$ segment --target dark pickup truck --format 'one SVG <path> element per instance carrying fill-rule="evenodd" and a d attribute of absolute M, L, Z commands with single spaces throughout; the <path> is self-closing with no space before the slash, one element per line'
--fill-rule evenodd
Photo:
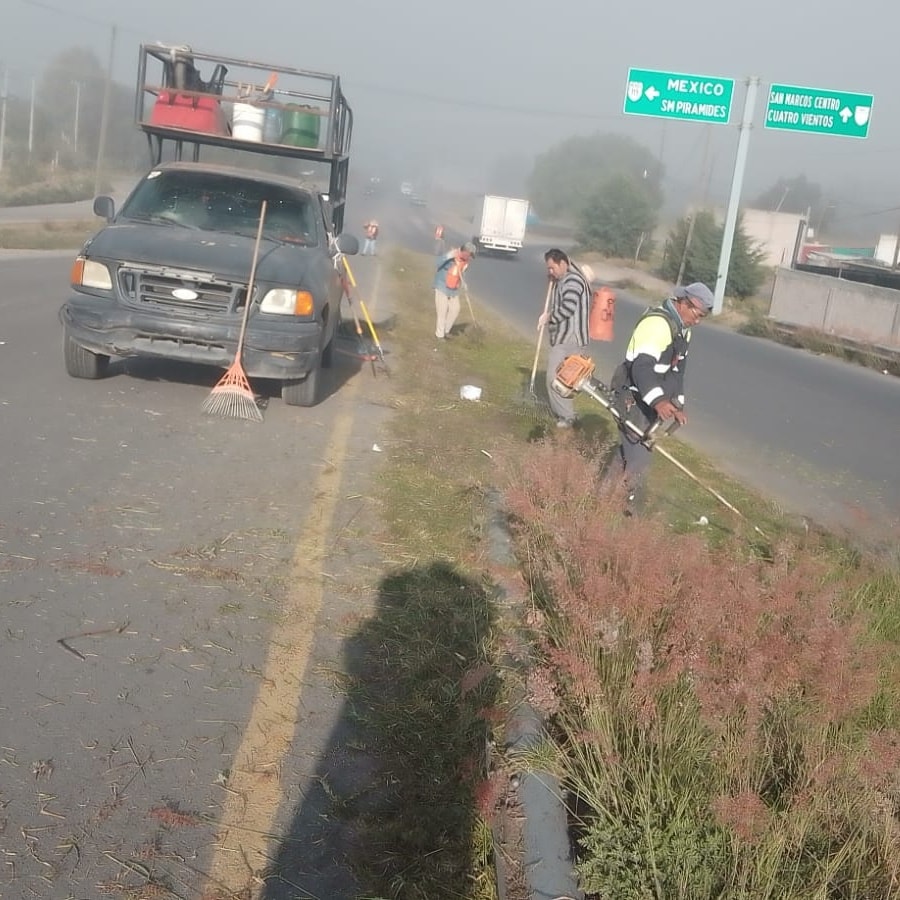
<path fill-rule="evenodd" d="M 349 111 L 334 80 L 327 91 L 312 95 L 287 88 L 271 90 L 276 74 L 332 79 L 325 76 L 218 57 L 199 56 L 216 65 L 216 94 L 199 77 L 184 81 L 185 58 L 194 72 L 198 56 L 188 49 L 141 47 L 137 124 L 147 132 L 156 160 L 117 212 L 110 197 L 96 197 L 93 211 L 108 223 L 85 243 L 72 268 L 71 294 L 61 309 L 66 370 L 75 378 L 99 378 L 105 374 L 111 357 L 140 356 L 191 362 L 227 369 L 234 359 L 246 305 L 250 304 L 241 362 L 249 378 L 279 380 L 283 400 L 290 405 L 310 406 L 319 401 L 320 368 L 330 365 L 343 292 L 339 256 L 358 252 L 357 238 L 340 233 L 349 140 Z M 241 66 L 273 72 L 259 108 L 277 110 L 299 96 L 319 102 L 327 125 L 325 139 L 318 145 L 281 145 L 276 138 L 236 139 L 224 125 L 213 133 L 192 130 L 191 99 L 203 100 L 207 110 L 227 104 L 228 70 Z M 304 185 L 298 176 L 198 160 L 200 147 L 208 144 L 283 158 L 324 161 L 332 167 L 328 194 Z M 252 295 L 247 292 L 263 200 L 266 207 Z M 140 101 L 145 94 L 164 98 L 166 118 L 144 111 Z M 171 97 L 185 97 L 186 118 L 173 120 L 167 106 Z M 160 84 L 148 79 L 146 65 L 153 58 L 164 64 Z M 175 161 L 159 162 L 165 140 L 175 144 Z M 185 141 L 195 145 L 193 160 L 179 159 Z M 233 105 L 247 96 L 235 93 Z M 211 118 L 198 121 L 205 128 Z"/>

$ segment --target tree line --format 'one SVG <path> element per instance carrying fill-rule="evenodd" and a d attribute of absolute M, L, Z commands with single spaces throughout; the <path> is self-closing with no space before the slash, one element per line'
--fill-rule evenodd
<path fill-rule="evenodd" d="M 659 247 L 655 239 L 664 198 L 662 186 L 664 170 L 660 160 L 647 148 L 627 136 L 615 134 L 569 137 L 537 158 L 528 180 L 528 192 L 532 204 L 542 217 L 570 222 L 575 226 L 577 243 L 583 250 L 597 251 L 609 257 L 653 261 L 661 277 L 670 281 L 715 283 L 724 228 L 711 209 L 695 209 L 676 221 Z M 793 178 L 781 178 L 754 200 L 755 208 L 801 214 L 821 229 L 829 209 L 823 205 L 821 189 L 801 175 Z M 754 295 L 765 279 L 764 251 L 747 236 L 739 217 L 734 237 L 727 283 L 727 294 L 741 298 Z"/>
<path fill-rule="evenodd" d="M 91 169 L 98 157 L 107 75 L 98 58 L 90 50 L 75 47 L 65 50 L 53 58 L 26 96 L 9 95 L 7 102 L 2 174 L 7 181 L 23 183 L 45 176 L 48 171 L 75 172 Z M 103 158 L 113 168 L 130 168 L 147 159 L 146 139 L 134 126 L 134 88 L 111 82 L 107 130 Z"/>

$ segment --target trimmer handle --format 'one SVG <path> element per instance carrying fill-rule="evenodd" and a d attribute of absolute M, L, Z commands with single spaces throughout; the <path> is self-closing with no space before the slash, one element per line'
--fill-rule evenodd
<path fill-rule="evenodd" d="M 673 418 L 668 420 L 657 419 L 647 430 L 641 443 L 650 448 L 661 439 L 671 435 L 679 428 L 681 423 L 677 419 Z"/>

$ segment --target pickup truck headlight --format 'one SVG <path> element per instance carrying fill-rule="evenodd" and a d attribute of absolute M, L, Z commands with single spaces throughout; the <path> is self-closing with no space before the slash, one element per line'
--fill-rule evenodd
<path fill-rule="evenodd" d="M 108 268 L 105 264 L 81 257 L 77 257 L 72 267 L 70 275 L 70 283 L 74 286 L 80 286 L 98 289 L 112 290 L 112 279 Z"/>
<path fill-rule="evenodd" d="M 305 316 L 313 316 L 314 308 L 313 296 L 307 291 L 298 291 L 287 289 L 274 289 L 267 292 L 260 306 L 260 311 L 266 313 Z"/>

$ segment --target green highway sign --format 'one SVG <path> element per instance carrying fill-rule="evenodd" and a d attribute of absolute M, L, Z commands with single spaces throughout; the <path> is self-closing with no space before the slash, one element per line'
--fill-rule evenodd
<path fill-rule="evenodd" d="M 825 134 L 862 138 L 867 137 L 874 95 L 852 93 L 786 85 L 772 84 L 770 88 L 764 126 L 769 129 Z"/>
<path fill-rule="evenodd" d="M 711 123 L 726 124 L 729 119 L 734 86 L 734 79 L 629 68 L 623 112 L 630 114 Z"/>

